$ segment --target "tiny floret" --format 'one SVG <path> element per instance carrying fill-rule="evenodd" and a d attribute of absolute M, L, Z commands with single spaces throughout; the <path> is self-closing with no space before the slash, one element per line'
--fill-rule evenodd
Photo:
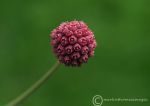
<path fill-rule="evenodd" d="M 94 56 L 94 51 L 96 47 L 97 44 L 93 33 L 83 21 L 71 21 L 69 22 L 63 22 L 62 24 L 52 31 L 50 35 L 51 39 L 51 44 L 53 48 L 53 50 L 55 54 L 61 63 L 65 64 L 67 66 L 81 66 L 83 62 L 84 63 L 86 63 L 88 61 L 89 57 Z"/>

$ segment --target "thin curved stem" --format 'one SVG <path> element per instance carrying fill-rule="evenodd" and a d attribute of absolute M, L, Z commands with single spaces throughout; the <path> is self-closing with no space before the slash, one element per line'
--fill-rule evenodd
<path fill-rule="evenodd" d="M 53 67 L 47 72 L 37 81 L 32 85 L 30 86 L 32 87 L 30 87 L 20 95 L 16 98 L 4 106 L 17 106 L 19 104 L 28 97 L 32 94 L 39 88 L 40 88 L 40 86 L 44 84 L 51 76 L 58 68 L 60 66 L 60 62 L 56 62 L 58 63 L 55 63 Z"/>

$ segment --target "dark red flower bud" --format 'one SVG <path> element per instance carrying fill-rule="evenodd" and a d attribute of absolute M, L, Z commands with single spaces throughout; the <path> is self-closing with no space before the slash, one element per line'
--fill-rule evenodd
<path fill-rule="evenodd" d="M 63 48 L 60 44 L 57 48 L 57 53 L 61 53 L 60 54 L 64 51 L 64 46 Z"/>
<path fill-rule="evenodd" d="M 54 38 L 56 40 L 59 42 L 61 40 L 62 36 L 61 34 L 56 34 Z"/>
<path fill-rule="evenodd" d="M 67 37 L 63 36 L 61 40 L 61 45 L 64 46 L 68 44 L 68 40 Z"/>
<path fill-rule="evenodd" d="M 73 32 L 69 30 L 66 34 L 66 36 L 70 36 L 74 33 Z"/>
<path fill-rule="evenodd" d="M 94 42 L 93 44 L 89 44 L 88 46 L 91 52 L 92 51 L 96 48 L 95 47 Z"/>
<path fill-rule="evenodd" d="M 71 36 L 70 38 L 69 36 L 69 43 L 71 44 L 75 44 L 77 42 L 77 38 L 75 36 Z"/>
<path fill-rule="evenodd" d="M 77 42 L 74 46 L 74 51 L 80 51 L 81 49 L 81 47 Z"/>
<path fill-rule="evenodd" d="M 55 45 L 53 46 L 57 47 L 57 41 L 56 40 L 52 40 L 51 43 L 51 45 Z"/>
<path fill-rule="evenodd" d="M 71 23 L 68 25 L 68 29 L 74 32 L 75 31 L 77 30 L 77 26 L 76 23 Z"/>
<path fill-rule="evenodd" d="M 89 50 L 90 49 L 86 46 L 82 47 L 81 53 L 83 54 L 87 54 Z"/>
<path fill-rule="evenodd" d="M 60 62 L 63 63 L 68 66 L 79 66 L 83 63 L 86 63 L 88 60 L 88 58 L 94 55 L 94 50 L 96 47 L 96 41 L 93 33 L 84 22 L 80 21 L 72 21 L 70 22 L 65 22 L 61 24 L 60 25 L 60 26 L 53 30 L 51 34 L 51 45 L 53 46 L 53 50 Z"/>
<path fill-rule="evenodd" d="M 85 63 L 88 61 L 88 55 L 85 55 L 81 57 L 81 61 Z"/>
<path fill-rule="evenodd" d="M 65 56 L 64 59 L 65 64 L 69 64 L 71 61 L 72 60 L 68 57 L 70 56 Z"/>
<path fill-rule="evenodd" d="M 80 56 L 79 52 L 76 52 L 72 54 L 71 57 L 73 60 L 79 59 L 80 57 Z"/>
<path fill-rule="evenodd" d="M 87 43 L 87 39 L 84 37 L 80 38 L 79 37 L 78 41 L 80 45 L 85 46 Z"/>
<path fill-rule="evenodd" d="M 73 51 L 73 47 L 70 45 L 66 47 L 65 50 L 65 51 L 67 54 L 71 54 Z"/>
<path fill-rule="evenodd" d="M 78 37 L 82 37 L 82 31 L 83 30 L 79 29 L 75 31 L 75 36 Z"/>
<path fill-rule="evenodd" d="M 90 51 L 89 53 L 89 57 L 95 56 L 94 55 L 94 51 Z"/>
<path fill-rule="evenodd" d="M 89 44 L 92 44 L 94 42 L 94 38 L 91 34 L 91 36 L 86 36 L 86 39 Z"/>

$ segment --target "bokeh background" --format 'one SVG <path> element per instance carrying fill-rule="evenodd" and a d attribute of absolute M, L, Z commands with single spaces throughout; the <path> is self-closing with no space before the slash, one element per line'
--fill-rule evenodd
<path fill-rule="evenodd" d="M 149 101 L 144 103 L 136 102 L 104 102 L 103 106 L 150 106 L 150 32 L 150 0 L 73 0 L 22 0 L 0 0 L 0 106 L 2 106 L 6 103 L 14 98 L 25 90 L 45 73 L 56 61 L 49 44 L 49 33 L 63 21 L 80 20 L 85 21 L 94 32 L 98 45 L 95 51 L 95 56 L 88 61 L 88 63 L 79 68 L 69 68 L 62 65 L 56 73 L 35 93 L 19 106 L 93 106 L 92 99 L 94 95 L 100 95 L 104 98 L 148 98 Z"/>

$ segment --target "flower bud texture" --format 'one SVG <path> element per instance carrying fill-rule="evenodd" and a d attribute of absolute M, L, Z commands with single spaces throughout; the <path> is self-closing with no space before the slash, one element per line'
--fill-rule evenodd
<path fill-rule="evenodd" d="M 69 22 L 63 22 L 62 24 L 52 31 L 50 35 L 51 39 L 51 44 L 53 48 L 53 50 L 55 54 L 61 63 L 62 63 L 68 66 L 81 66 L 82 63 L 86 63 L 90 57 L 94 55 L 94 50 L 96 47 L 96 41 L 93 33 L 83 21 L 71 21 Z"/>

